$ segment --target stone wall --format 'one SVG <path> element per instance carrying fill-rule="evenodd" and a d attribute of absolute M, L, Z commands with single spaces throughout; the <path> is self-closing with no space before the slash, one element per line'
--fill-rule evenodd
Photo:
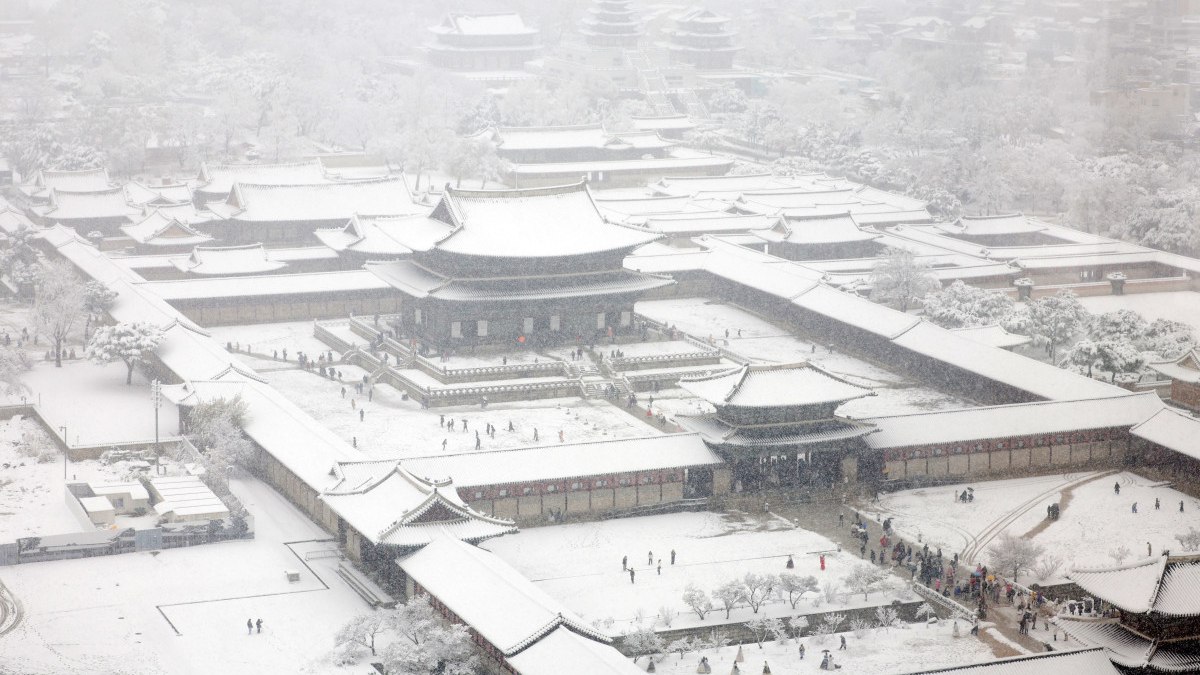
<path fill-rule="evenodd" d="M 961 476 L 965 478 L 997 478 L 1013 475 L 1048 473 L 1066 468 L 1121 466 L 1126 455 L 1128 443 L 1126 431 L 1118 429 L 1077 432 L 1033 439 L 1000 439 L 978 440 L 942 446 L 895 448 L 884 449 L 886 479 L 893 480 L 918 477 Z"/>

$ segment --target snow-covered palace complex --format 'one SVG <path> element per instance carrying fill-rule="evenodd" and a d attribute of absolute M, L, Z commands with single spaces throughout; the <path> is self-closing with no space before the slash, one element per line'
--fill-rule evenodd
<path fill-rule="evenodd" d="M 63 489 L 0 506 L 70 512 L 98 526 L 75 538 L 0 523 L 0 574 L 14 594 L 60 581 L 25 577 L 29 568 L 80 564 L 79 576 L 107 598 L 126 563 L 174 594 L 144 612 L 177 643 L 156 667 L 174 673 L 172 658 L 202 658 L 191 639 L 220 650 L 219 623 L 248 643 L 265 630 L 245 617 L 265 612 L 273 650 L 303 652 L 323 612 L 343 623 L 354 613 L 323 599 L 292 613 L 280 598 L 347 588 L 375 609 L 426 597 L 445 622 L 464 625 L 485 672 L 541 675 L 667 672 L 675 658 L 641 660 L 648 631 L 686 652 L 702 637 L 722 673 L 736 654 L 751 656 L 732 672 L 816 671 L 823 645 L 792 670 L 765 664 L 763 622 L 807 612 L 820 639 L 877 621 L 882 630 L 940 613 L 963 622 L 916 626 L 943 660 L 917 660 L 910 671 L 974 674 L 1200 672 L 1200 543 L 1162 525 L 1129 525 L 1136 553 L 1105 550 L 1033 581 L 1029 564 L 1002 571 L 1020 603 L 1087 602 L 1088 612 L 1032 620 L 1042 656 L 987 627 L 969 650 L 954 638 L 972 628 L 971 565 L 987 581 L 988 543 L 1017 521 L 1030 540 L 1054 525 L 1030 509 L 1077 514 L 1095 504 L 1087 485 L 1113 486 L 1111 515 L 1193 514 L 1200 487 L 1200 355 L 1190 343 L 1125 379 L 1099 357 L 1063 369 L 1015 323 L 944 327 L 932 314 L 872 301 L 883 253 L 900 251 L 925 272 L 931 289 L 983 290 L 1021 308 L 1068 290 L 1100 312 L 1199 293 L 1200 260 L 1090 234 L 1017 213 L 936 221 L 923 201 L 826 174 L 728 174 L 733 158 L 687 151 L 659 132 L 682 123 L 666 113 L 622 134 L 600 127 L 498 127 L 479 133 L 511 158 L 504 184 L 467 189 L 412 179 L 370 158 L 311 158 L 294 163 L 205 164 L 198 175 L 177 181 L 114 182 L 106 170 L 39 171 L 0 202 L 0 223 L 9 243 L 113 292 L 87 314 L 88 331 L 130 325 L 158 339 L 142 350 L 110 358 L 71 340 L 28 372 L 29 392 L 9 397 L 6 416 L 28 421 L 65 451 Z M 438 66 L 489 81 L 518 74 L 541 49 L 538 33 L 514 14 L 453 16 L 434 27 L 427 57 Z M 660 16 L 672 62 L 709 73 L 733 69 L 734 37 L 725 17 L 697 9 Z M 157 526 L 198 513 L 177 546 L 230 531 L 244 509 L 262 549 L 224 542 L 188 568 Z M 232 433 L 250 443 L 248 457 L 228 459 L 190 441 L 214 404 L 244 403 Z M 179 473 L 223 482 L 244 497 L 231 509 L 193 478 L 159 511 L 137 490 L 170 456 Z M 607 50 L 638 42 L 627 2 L 599 0 L 585 25 L 588 41 Z M 920 585 L 912 549 L 967 570 L 944 594 Z M 696 590 L 682 573 L 715 587 L 735 581 L 751 589 L 715 609 L 707 598 L 672 609 Z M 818 583 L 754 597 L 755 574 L 797 569 Z M 1022 508 L 967 513 L 987 482 Z M 82 357 L 117 363 L 130 385 L 98 380 Z M 29 624 L 49 632 L 56 609 L 24 597 Z M 10 274 L 14 313 L 44 279 Z M 57 350 L 0 317 L 0 339 Z M 790 657 L 808 619 L 770 633 Z M 843 673 L 879 671 L 847 647 Z M 873 576 L 871 561 L 898 560 L 894 583 Z M 58 461 L 33 461 L 41 483 L 57 481 Z M 146 616 L 130 612 L 128 640 L 140 645 Z M 92 481 L 101 457 L 129 472 Z M 862 547 L 839 540 L 862 517 Z M 886 500 L 940 498 L 925 510 Z M 249 580 L 229 582 L 221 565 L 237 565 Z M 812 503 L 828 511 L 808 521 L 799 509 Z"/>

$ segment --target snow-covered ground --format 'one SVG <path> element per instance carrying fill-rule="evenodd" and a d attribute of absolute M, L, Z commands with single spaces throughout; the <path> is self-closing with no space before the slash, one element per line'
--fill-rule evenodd
<path fill-rule="evenodd" d="M 725 330 L 729 331 L 727 349 L 757 362 L 778 363 L 809 361 L 833 374 L 859 385 L 875 389 L 877 396 L 856 400 L 843 405 L 839 412 L 854 417 L 971 407 L 975 404 L 967 400 L 906 379 L 877 365 L 843 352 L 836 345 L 832 351 L 828 347 L 791 334 L 785 330 L 743 309 L 703 298 L 678 299 L 638 302 L 636 308 L 637 312 L 652 319 L 671 325 L 702 340 L 712 339 L 725 347 Z"/>
<path fill-rule="evenodd" d="M 20 402 L 23 395 L 38 407 L 47 424 L 54 428 L 65 426 L 71 445 L 94 445 L 119 442 L 152 441 L 155 437 L 155 418 L 149 384 L 141 374 L 135 371 L 132 385 L 125 385 L 126 367 L 119 362 L 102 365 L 81 361 L 63 361 L 63 368 L 55 368 L 52 362 L 39 362 L 21 378 L 31 391 L 22 395 L 8 396 L 9 402 Z M 159 411 L 160 438 L 179 434 L 177 407 L 164 400 Z"/>
<path fill-rule="evenodd" d="M 346 673 L 329 662 L 335 629 L 355 615 L 368 607 L 335 573 L 336 557 L 303 562 L 306 551 L 336 547 L 333 542 L 302 542 L 329 537 L 269 486 L 252 480 L 233 482 L 233 489 L 255 517 L 257 539 L 168 550 L 0 568 L 0 579 L 21 602 L 25 617 L 12 633 L 0 639 L 0 671 L 27 674 L 67 673 L 179 674 Z M 263 619 L 263 634 L 246 635 L 246 619 Z M 288 583 L 284 570 L 298 570 L 301 581 Z"/>
<path fill-rule="evenodd" d="M 285 370 L 264 374 L 271 384 L 321 423 L 348 441 L 357 440 L 358 447 L 371 456 L 383 458 L 432 455 L 442 452 L 442 439 L 447 440 L 446 452 L 466 452 L 475 450 L 475 430 L 483 432 L 488 422 L 497 428 L 494 439 L 483 436 L 480 450 L 496 450 L 534 445 L 533 430 L 538 429 L 538 444 L 559 443 L 558 434 L 562 430 L 566 443 L 655 435 L 661 432 L 604 400 L 573 398 L 550 399 L 522 402 L 496 402 L 483 409 L 476 405 L 422 409 L 416 400 L 403 400 L 401 393 L 387 385 L 376 385 L 370 402 L 363 396 L 354 396 L 352 383 L 365 373 L 355 366 L 339 366 L 346 384 L 342 384 L 305 371 Z M 455 431 L 449 432 L 438 422 L 440 417 L 469 422 L 465 433 L 457 423 Z M 510 420 L 516 429 L 512 432 L 506 431 Z M 358 409 L 366 410 L 362 420 L 358 416 Z M 343 387 L 348 391 L 345 398 L 340 395 Z M 355 408 L 350 405 L 350 398 L 355 398 Z"/>
<path fill-rule="evenodd" d="M 724 610 L 714 610 L 704 623 L 681 601 L 685 587 L 690 583 L 707 592 L 749 573 L 783 573 L 789 554 L 795 558 L 794 574 L 816 576 L 820 582 L 842 582 L 856 566 L 869 565 L 850 552 L 837 552 L 837 545 L 823 536 L 800 529 L 782 517 L 703 512 L 671 514 L 527 529 L 483 544 L 556 599 L 602 629 L 618 635 L 638 623 L 639 612 L 647 625 L 663 627 L 660 618 L 662 608 L 678 613 L 671 626 L 702 625 L 724 619 Z M 872 592 L 866 602 L 860 593 L 828 603 L 816 594 L 801 601 L 794 611 L 785 600 L 773 602 L 760 610 L 768 616 L 787 616 L 835 610 L 839 608 L 884 604 L 900 596 L 893 590 Z M 731 613 L 731 620 L 746 620 L 754 615 L 748 607 L 738 607 Z M 635 570 L 634 583 L 620 566 L 624 555 Z M 818 554 L 826 553 L 827 570 L 820 571 Z M 670 550 L 677 551 L 676 565 L 670 565 Z M 662 559 L 662 574 L 657 573 L 657 560 Z M 656 565 L 646 564 L 651 552 Z"/>
<path fill-rule="evenodd" d="M 1200 332 L 1200 293 L 1189 291 L 1146 293 L 1129 294 L 1120 296 L 1109 295 L 1078 298 L 1084 307 L 1094 315 L 1126 309 L 1139 313 L 1145 320 L 1166 319 L 1183 322 L 1191 325 L 1194 331 Z"/>
<path fill-rule="evenodd" d="M 1045 522 L 1047 507 L 1053 503 L 1066 503 L 1059 520 L 1032 534 L 1033 541 L 1045 548 L 1046 556 L 1056 556 L 1064 562 L 1056 574 L 1042 581 L 1057 583 L 1072 566 L 1093 567 L 1117 564 L 1110 554 L 1123 546 L 1127 549 L 1126 563 L 1146 556 L 1148 542 L 1156 555 L 1164 548 L 1179 549 L 1175 536 L 1200 523 L 1200 501 L 1133 473 L 1124 472 L 1085 482 L 1087 478 L 1102 475 L 1096 472 L 1002 480 L 910 490 L 881 496 L 879 502 L 861 509 L 878 517 L 894 516 L 893 525 L 904 537 L 942 547 L 946 555 L 958 552 L 978 561 L 988 560 L 988 547 L 999 534 L 1025 535 Z M 968 485 L 974 489 L 975 501 L 966 504 L 953 502 L 953 493 L 963 491 Z M 1114 494 L 1114 483 L 1121 483 L 1120 495 Z M 1161 509 L 1154 509 L 1155 498 L 1160 499 Z M 1138 513 L 1131 512 L 1134 501 L 1138 503 Z M 1033 577 L 1021 577 L 1021 582 L 1035 581 Z M 1178 511 L 1181 499 L 1184 503 L 1185 512 Z"/>
<path fill-rule="evenodd" d="M 944 621 L 940 624 L 906 624 L 901 627 L 867 630 L 861 638 L 850 632 L 835 634 L 818 644 L 819 638 L 805 637 L 798 640 L 764 642 L 761 649 L 753 643 L 740 646 L 744 661 L 737 664 L 741 673 L 754 674 L 762 672 L 764 661 L 775 674 L 818 673 L 823 650 L 829 649 L 843 672 L 881 675 L 978 663 L 994 659 L 991 648 L 969 634 L 969 625 L 959 623 L 960 637 L 953 637 L 953 621 Z M 722 648 L 690 652 L 681 657 L 678 653 L 671 654 L 655 664 L 657 673 L 668 675 L 683 675 L 696 673 L 701 657 L 707 657 L 713 673 L 725 674 L 731 671 L 739 650 L 737 645 Z M 838 649 L 842 636 L 847 640 L 847 650 Z M 799 644 L 805 646 L 805 659 L 799 657 Z M 647 659 L 643 657 L 635 661 L 644 667 Z"/>
<path fill-rule="evenodd" d="M 289 362 L 295 363 L 297 354 L 302 352 L 316 356 L 329 350 L 329 346 L 313 336 L 313 323 L 308 321 L 222 326 L 206 328 L 220 345 L 235 344 L 235 351 L 244 352 L 248 350 L 258 354 L 269 355 L 277 351 L 282 355 L 283 349 L 287 350 Z M 365 343 L 364 339 L 355 334 L 355 342 Z"/>

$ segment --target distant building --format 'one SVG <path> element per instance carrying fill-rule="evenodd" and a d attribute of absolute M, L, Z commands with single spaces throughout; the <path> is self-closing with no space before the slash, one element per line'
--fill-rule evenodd
<path fill-rule="evenodd" d="M 118 236 L 121 232 L 120 228 L 133 223 L 142 216 L 142 210 L 128 203 L 124 188 L 113 187 L 103 190 L 79 192 L 50 188 L 45 203 L 37 203 L 30 207 L 31 218 L 39 224 L 46 227 L 59 223 L 73 229 L 79 234 L 86 237 L 97 231 L 104 236 Z"/>
<path fill-rule="evenodd" d="M 1171 380 L 1170 399 L 1177 404 L 1195 410 L 1200 410 L 1200 350 L 1193 348 L 1173 361 L 1149 364 L 1150 368 Z"/>
<path fill-rule="evenodd" d="M 537 57 L 541 50 L 538 30 L 527 25 L 518 13 L 496 13 L 475 15 L 449 14 L 437 25 L 429 28 L 435 39 L 425 47 L 431 65 L 442 69 L 475 75 L 484 80 L 518 79 L 530 76 L 525 71 L 525 64 Z"/>
<path fill-rule="evenodd" d="M 641 293 L 673 283 L 668 279 L 626 270 L 621 262 L 631 250 L 660 236 L 609 222 L 601 215 L 584 183 L 565 186 L 523 190 L 477 191 L 448 188 L 429 218 L 395 230 L 391 235 L 413 251 L 411 259 L 368 265 L 368 269 L 403 294 L 403 322 L 409 334 L 428 344 L 444 349 L 486 343 L 526 346 L 580 341 L 593 342 L 612 335 L 633 332 L 633 305 Z"/>
<path fill-rule="evenodd" d="M 741 48 L 734 43 L 737 33 L 729 27 L 729 18 L 702 8 L 693 8 L 673 17 L 675 23 L 673 27 L 666 29 L 667 41 L 664 46 L 671 54 L 673 60 L 689 64 L 699 69 L 710 70 L 728 70 L 733 68 L 733 61 L 736 54 Z"/>
<path fill-rule="evenodd" d="M 628 49 L 636 48 L 642 34 L 641 25 L 636 13 L 632 8 L 630 0 L 594 0 L 593 5 L 583 19 L 580 31 L 588 45 L 599 47 L 618 47 Z"/>
<path fill-rule="evenodd" d="M 517 187 L 550 186 L 576 182 L 582 178 L 594 185 L 604 187 L 640 186 L 667 176 L 718 176 L 727 173 L 733 163 L 733 159 L 693 151 L 663 137 L 655 130 L 608 131 L 600 124 L 554 127 L 499 127 L 486 130 L 478 136 L 495 144 L 498 155 L 511 163 L 506 181 Z M 642 119 L 642 124 L 653 125 L 648 119 Z"/>

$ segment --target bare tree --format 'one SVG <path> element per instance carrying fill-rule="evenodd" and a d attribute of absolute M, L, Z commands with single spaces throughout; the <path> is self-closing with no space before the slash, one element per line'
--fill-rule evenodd
<path fill-rule="evenodd" d="M 387 616 L 384 612 L 372 611 L 372 612 L 355 616 L 341 628 L 335 636 L 335 644 L 344 649 L 353 650 L 359 647 L 369 649 L 372 656 L 376 656 L 376 639 L 388 630 Z"/>
<path fill-rule="evenodd" d="M 777 576 L 770 574 L 762 574 L 748 573 L 743 577 L 741 591 L 743 599 L 749 606 L 756 615 L 760 608 L 769 600 L 777 584 Z"/>
<path fill-rule="evenodd" d="M 763 646 L 763 642 L 769 638 L 778 636 L 781 634 L 786 635 L 782 621 L 777 618 L 757 617 L 746 623 L 747 627 L 753 635 L 756 643 L 761 650 Z"/>
<path fill-rule="evenodd" d="M 726 612 L 726 619 L 728 619 L 731 611 L 742 598 L 742 584 L 735 580 L 726 583 L 720 586 L 711 593 L 713 599 L 721 603 Z"/>
<path fill-rule="evenodd" d="M 989 548 L 990 559 L 993 566 L 1005 571 L 1011 579 L 1017 579 L 1021 574 L 1032 570 L 1044 551 L 1043 547 L 1031 541 L 1018 536 L 1005 533 L 1000 536 L 998 541 Z"/>
<path fill-rule="evenodd" d="M 63 344 L 84 314 L 85 292 L 83 283 L 69 263 L 61 260 L 46 262 L 42 269 L 36 287 L 31 318 L 35 331 L 45 335 L 52 341 L 56 367 L 61 367 Z"/>
<path fill-rule="evenodd" d="M 788 601 L 793 610 L 795 609 L 806 592 L 814 592 L 818 590 L 818 582 L 815 576 L 808 576 L 802 577 L 792 573 L 785 572 L 780 574 L 778 578 L 779 582 L 778 588 L 782 593 L 786 593 Z"/>
<path fill-rule="evenodd" d="M 1180 543 L 1184 550 L 1190 552 L 1200 550 L 1200 530 L 1190 526 L 1188 532 L 1184 534 L 1177 534 L 1175 537 Z"/>
<path fill-rule="evenodd" d="M 869 593 L 887 578 L 887 573 L 878 568 L 864 564 L 860 564 L 854 567 L 845 582 L 848 589 L 854 592 L 862 592 L 865 600 L 869 598 Z"/>
<path fill-rule="evenodd" d="M 713 604 L 707 593 L 697 587 L 693 584 L 689 583 L 685 588 L 682 598 L 685 604 L 696 613 L 700 620 L 704 620 L 708 612 L 713 609 Z"/>

